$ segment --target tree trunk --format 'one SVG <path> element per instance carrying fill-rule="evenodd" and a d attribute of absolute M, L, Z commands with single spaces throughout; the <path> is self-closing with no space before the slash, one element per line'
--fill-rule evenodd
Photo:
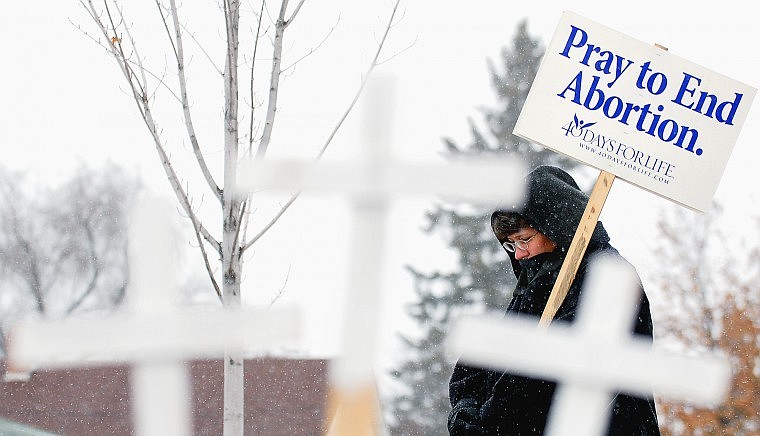
<path fill-rule="evenodd" d="M 228 310 L 237 310 L 241 306 L 240 283 L 241 270 L 239 242 L 241 200 L 235 193 L 236 170 L 238 159 L 238 79 L 237 69 L 239 38 L 238 34 L 239 14 L 239 2 L 235 0 L 226 0 L 224 5 L 227 37 L 227 53 L 225 65 L 224 88 L 225 93 L 224 114 L 225 123 L 224 142 L 224 170 L 222 260 L 223 270 L 223 282 L 222 291 L 224 307 Z M 223 436 L 242 436 L 244 432 L 244 364 L 242 351 L 226 351 L 224 361 L 224 403 Z"/>

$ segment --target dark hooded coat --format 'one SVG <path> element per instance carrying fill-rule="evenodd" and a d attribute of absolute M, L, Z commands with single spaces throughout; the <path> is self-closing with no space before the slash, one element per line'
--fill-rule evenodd
<path fill-rule="evenodd" d="M 448 421 L 449 435 L 541 435 L 544 430 L 555 386 L 554 382 L 529 378 L 507 372 L 473 367 L 460 361 L 455 367 L 449 385 L 449 395 L 452 408 Z M 517 212 L 535 228 L 554 242 L 557 247 L 554 251 L 518 261 L 508 251 L 517 283 L 506 313 L 531 315 L 539 318 L 545 306 L 588 200 L 570 175 L 556 167 L 540 166 L 527 176 L 527 199 L 524 205 L 503 212 Z M 611 405 L 609 435 L 619 436 L 638 435 L 659 435 L 657 419 L 653 399 L 617 394 Z M 589 260 L 600 253 L 620 255 L 609 243 L 609 237 L 600 221 L 596 226 L 575 278 L 563 303 L 554 318 L 555 322 L 573 322 Z M 642 290 L 638 317 L 632 332 L 652 338 L 652 323 L 648 300 Z"/>

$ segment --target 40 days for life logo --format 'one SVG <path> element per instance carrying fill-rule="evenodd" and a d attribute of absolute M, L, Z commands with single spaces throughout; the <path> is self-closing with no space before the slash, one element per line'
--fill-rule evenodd
<path fill-rule="evenodd" d="M 579 147 L 587 152 L 594 153 L 619 165 L 644 175 L 664 184 L 668 184 L 673 178 L 674 165 L 657 157 L 639 150 L 633 146 L 625 144 L 614 138 L 609 137 L 590 129 L 597 122 L 587 122 L 578 118 L 575 113 L 572 120 L 561 127 L 566 137 L 572 137 L 579 140 Z"/>

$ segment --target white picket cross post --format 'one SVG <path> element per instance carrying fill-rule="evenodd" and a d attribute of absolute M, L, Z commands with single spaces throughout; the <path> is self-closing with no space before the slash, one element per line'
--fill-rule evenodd
<path fill-rule="evenodd" d="M 159 316 L 173 312 L 178 292 L 176 284 L 177 264 L 177 240 L 167 210 L 163 210 L 160 204 L 149 204 L 135 209 L 131 218 L 129 256 L 131 269 L 130 288 L 127 298 L 133 312 Z M 181 360 L 140 362 L 134 365 L 131 376 L 136 434 L 149 436 L 162 434 L 179 436 L 191 433 L 191 414 L 188 409 L 191 399 L 187 373 Z"/>
<path fill-rule="evenodd" d="M 217 310 L 191 313 L 178 310 L 176 306 L 176 240 L 169 217 L 172 208 L 156 199 L 140 203 L 130 221 L 130 283 L 127 290 L 128 313 L 114 314 L 105 318 L 87 317 L 23 322 L 13 326 L 10 333 L 9 366 L 28 369 L 92 365 L 114 362 L 132 362 L 133 408 L 136 434 L 144 436 L 185 436 L 192 433 L 190 407 L 192 400 L 184 360 L 208 357 L 222 357 L 226 348 L 242 350 L 294 343 L 301 336 L 298 311 L 286 308 L 277 310 Z"/>
<path fill-rule="evenodd" d="M 242 161 L 239 170 L 238 186 L 245 191 L 268 189 L 302 190 L 339 193 L 348 196 L 353 208 L 353 223 L 348 300 L 346 308 L 342 355 L 335 362 L 331 371 L 331 385 L 334 390 L 331 411 L 336 415 L 328 434 L 346 436 L 378 434 L 382 430 L 376 427 L 378 420 L 373 364 L 377 339 L 387 214 L 389 201 L 395 197 L 412 195 L 441 196 L 447 199 L 494 204 L 513 204 L 521 201 L 524 190 L 524 168 L 521 160 L 498 157 L 452 161 L 444 164 L 419 164 L 394 162 L 390 159 L 391 123 L 387 119 L 392 113 L 392 87 L 387 78 L 372 78 L 367 90 L 368 101 L 363 144 L 358 162 L 342 163 L 287 160 L 281 161 Z"/>
<path fill-rule="evenodd" d="M 650 341 L 634 337 L 631 333 L 640 294 L 638 278 L 631 265 L 616 259 L 602 256 L 592 265 L 573 326 L 556 323 L 538 329 L 536 320 L 513 316 L 500 319 L 489 317 L 464 317 L 454 322 L 449 335 L 449 349 L 467 362 L 480 366 L 503 369 L 527 376 L 558 381 L 558 385 L 552 404 L 546 431 L 547 436 L 602 435 L 606 430 L 613 395 L 618 391 L 641 396 L 650 396 L 654 393 L 666 397 L 684 399 L 706 405 L 719 403 L 726 393 L 730 382 L 730 364 L 723 358 L 711 355 L 690 357 L 654 350 Z"/>

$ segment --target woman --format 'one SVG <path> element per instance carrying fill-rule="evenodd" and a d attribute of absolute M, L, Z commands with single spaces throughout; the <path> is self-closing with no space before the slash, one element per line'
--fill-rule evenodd
<path fill-rule="evenodd" d="M 527 199 L 520 209 L 498 210 L 491 215 L 491 228 L 509 256 L 517 283 L 506 313 L 533 315 L 537 320 L 541 315 L 586 206 L 588 199 L 568 173 L 556 167 L 540 166 L 527 176 Z M 457 363 L 449 384 L 449 394 L 452 407 L 448 423 L 451 436 L 470 435 L 541 435 L 544 430 L 556 383 Z M 653 399 L 617 394 L 611 404 L 609 435 L 659 435 L 656 413 Z M 575 315 L 589 260 L 602 252 L 619 256 L 618 252 L 609 244 L 609 238 L 600 221 L 596 226 L 568 294 L 554 318 L 555 322 L 572 322 Z M 652 339 L 652 323 L 648 300 L 642 290 L 638 316 L 633 332 Z"/>

